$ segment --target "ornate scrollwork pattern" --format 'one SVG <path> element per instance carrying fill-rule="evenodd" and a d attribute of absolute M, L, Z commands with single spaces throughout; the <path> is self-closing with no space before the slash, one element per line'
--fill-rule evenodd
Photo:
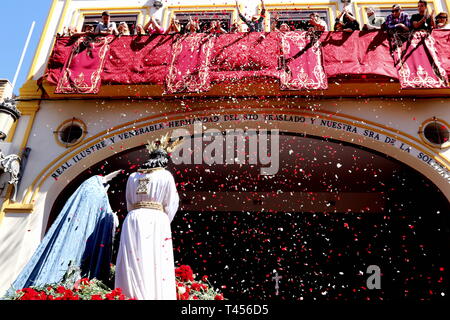
<path fill-rule="evenodd" d="M 56 93 L 69 93 L 90 94 L 94 94 L 98 93 L 99 87 L 101 80 L 101 74 L 103 70 L 106 55 L 109 50 L 109 44 L 115 38 L 107 36 L 108 37 L 98 37 L 94 38 L 90 37 L 80 37 L 75 44 L 71 54 L 63 70 L 63 75 L 57 85 Z M 93 59 L 94 49 L 98 47 L 98 60 L 99 58 L 98 66 L 91 74 L 89 78 L 90 82 L 86 82 L 86 76 L 84 72 L 80 72 L 78 75 L 74 75 L 71 69 L 73 59 L 76 55 L 81 54 L 85 51 L 87 56 Z"/>
<path fill-rule="evenodd" d="M 214 44 L 214 37 L 196 33 L 180 36 L 175 42 L 172 48 L 172 58 L 166 80 L 166 93 L 171 93 L 187 91 L 188 92 L 197 92 L 206 91 L 210 88 L 209 79 L 210 63 L 212 51 Z M 181 63 L 188 63 L 197 60 L 198 64 L 196 67 L 187 67 L 185 71 L 181 70 L 178 64 Z M 190 52 L 191 58 L 189 62 L 184 59 L 180 59 L 180 54 Z M 199 56 L 198 58 L 193 55 L 198 52 Z"/>
<path fill-rule="evenodd" d="M 397 34 L 393 34 L 392 43 L 394 58 L 396 60 L 400 83 L 402 88 L 441 88 L 448 87 L 448 82 L 446 72 L 441 64 L 434 45 L 435 41 L 431 34 L 423 30 L 412 32 L 407 40 L 405 39 L 404 35 Z M 408 59 L 413 55 L 415 50 L 425 50 L 431 58 L 430 61 L 426 60 L 421 62 L 423 64 L 410 64 Z M 413 66 L 415 71 L 410 70 Z M 430 66 L 427 68 L 427 63 Z M 404 48 L 406 44 L 406 50 Z"/>
<path fill-rule="evenodd" d="M 286 32 L 281 34 L 281 45 L 284 64 L 280 73 L 281 88 L 285 90 L 298 90 L 305 89 L 310 90 L 325 89 L 328 87 L 327 78 L 322 63 L 322 58 L 321 43 L 314 33 L 308 32 Z M 296 59 L 301 59 L 301 64 L 298 72 L 294 75 L 286 60 L 293 59 L 295 52 L 293 52 L 294 48 L 291 47 L 295 44 L 295 50 L 299 52 L 303 51 L 302 55 Z M 305 71 L 306 65 L 308 65 L 313 63 L 312 74 Z M 310 48 L 306 47 L 310 44 Z M 313 54 L 307 54 L 308 52 Z"/>

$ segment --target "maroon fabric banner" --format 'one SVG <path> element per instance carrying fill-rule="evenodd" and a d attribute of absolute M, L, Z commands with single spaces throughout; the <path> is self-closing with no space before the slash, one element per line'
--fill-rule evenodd
<path fill-rule="evenodd" d="M 249 33 L 221 34 L 217 36 L 212 52 L 211 67 L 211 82 L 218 83 L 228 83 L 241 80 L 266 79 L 279 79 L 279 74 L 278 70 L 280 51 L 280 40 L 278 32 L 266 33 L 251 32 Z"/>
<path fill-rule="evenodd" d="M 58 83 L 62 73 L 65 65 L 73 51 L 73 45 L 79 40 L 76 38 L 63 37 L 65 38 L 57 38 L 54 46 L 53 51 L 50 57 L 46 72 L 47 81 L 53 84 L 57 84 Z"/>
<path fill-rule="evenodd" d="M 432 35 L 435 41 L 434 45 L 442 67 L 446 72 L 448 80 L 450 80 L 450 30 L 438 29 L 440 30 L 433 30 Z"/>
<path fill-rule="evenodd" d="M 93 38 L 87 37 L 80 37 L 77 42 L 73 45 L 73 50 L 63 69 L 63 72 L 57 84 L 55 94 L 64 93 L 93 94 L 98 93 L 101 83 L 101 77 L 106 55 L 109 49 L 109 43 L 115 38 L 111 36 L 106 37 Z"/>
<path fill-rule="evenodd" d="M 401 35 L 394 33 L 392 38 L 393 54 L 399 77 L 400 84 L 402 89 L 419 88 L 441 88 L 448 87 L 448 81 L 446 72 L 442 67 L 434 45 L 435 41 L 431 34 L 425 31 L 416 31 L 408 35 L 409 37 L 406 42 Z"/>
<path fill-rule="evenodd" d="M 364 31 L 356 31 L 354 32 L 324 32 L 321 37 L 322 51 L 323 54 L 324 68 L 328 78 L 347 76 L 370 76 L 387 77 L 397 79 L 398 75 L 395 69 L 386 32 L 372 31 L 368 32 Z"/>
<path fill-rule="evenodd" d="M 171 59 L 170 53 L 174 39 L 177 37 L 173 35 L 153 35 L 151 36 L 123 36 L 114 40 L 110 46 L 110 50 L 106 59 L 104 69 L 102 75 L 102 82 L 109 84 L 162 84 L 166 77 Z"/>
<path fill-rule="evenodd" d="M 328 89 L 328 81 L 322 63 L 322 56 L 320 39 L 310 32 L 303 31 L 303 32 L 281 32 L 282 69 L 280 73 L 281 90 L 300 90 L 304 89 L 309 90 Z"/>
<path fill-rule="evenodd" d="M 176 35 L 129 36 L 101 38 L 90 44 L 92 47 L 88 50 L 83 38 L 57 38 L 47 69 L 46 78 L 50 84 L 58 85 L 57 93 L 97 93 L 100 84 L 120 84 L 124 85 L 143 84 L 165 86 L 166 92 L 198 92 L 208 90 L 213 83 L 241 81 L 254 82 L 278 82 L 285 89 L 294 90 L 314 88 L 311 84 L 307 85 L 306 75 L 311 78 L 319 60 L 312 47 L 303 52 L 301 48 L 306 48 L 310 39 L 290 39 L 278 32 L 263 33 L 254 32 L 216 35 L 204 34 Z M 315 45 L 321 44 L 322 65 L 327 79 L 334 78 L 358 78 L 375 77 L 399 80 L 401 75 L 402 88 L 427 88 L 444 87 L 448 81 L 447 77 L 450 72 L 450 30 L 433 30 L 432 37 L 418 38 L 409 44 L 402 42 L 401 47 L 391 51 L 391 44 L 387 32 L 323 32 Z M 315 77 L 312 82 L 318 82 Z M 290 52 L 286 50 L 288 44 Z M 419 79 L 433 79 L 424 81 Z"/>
<path fill-rule="evenodd" d="M 166 81 L 166 93 L 187 92 L 198 92 L 207 91 L 210 87 L 210 67 L 211 53 L 214 43 L 215 36 L 211 35 L 207 35 L 200 33 L 181 35 L 174 43 L 172 47 L 172 59 L 170 63 Z"/>

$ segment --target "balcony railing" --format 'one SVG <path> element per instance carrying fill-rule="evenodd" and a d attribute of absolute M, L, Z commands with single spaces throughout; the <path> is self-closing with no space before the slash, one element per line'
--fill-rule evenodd
<path fill-rule="evenodd" d="M 106 87 L 116 87 L 116 94 L 125 96 L 134 95 L 128 88 L 145 87 L 150 90 L 140 92 L 134 91 L 136 96 L 145 95 L 203 94 L 227 95 L 242 89 L 244 84 L 250 87 L 272 88 L 272 92 L 291 94 L 302 92 L 309 94 L 331 90 L 337 95 L 342 88 L 365 83 L 395 85 L 398 89 L 437 89 L 448 94 L 448 75 L 450 71 L 450 30 L 435 30 L 430 34 L 420 32 L 398 36 L 382 32 L 325 32 L 318 34 L 303 32 L 238 33 L 215 35 L 201 33 L 184 35 L 169 35 L 106 37 L 57 38 L 50 58 L 44 83 L 44 87 L 49 95 L 54 96 L 65 94 L 74 95 L 82 94 L 97 95 Z M 372 85 L 370 90 L 379 90 Z"/>

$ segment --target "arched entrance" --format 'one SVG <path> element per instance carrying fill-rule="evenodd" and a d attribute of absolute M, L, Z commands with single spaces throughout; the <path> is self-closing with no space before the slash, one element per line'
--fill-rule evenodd
<path fill-rule="evenodd" d="M 280 138 L 280 171 L 273 177 L 260 176 L 259 165 L 172 165 L 168 168 L 175 176 L 181 199 L 180 209 L 172 225 L 176 263 L 191 265 L 200 275 L 208 275 L 216 287 L 220 287 L 228 298 L 304 300 L 344 300 L 389 299 L 407 297 L 418 299 L 440 298 L 449 294 L 448 264 L 450 252 L 450 234 L 449 203 L 437 187 L 421 174 L 400 162 L 379 153 L 351 144 L 328 139 L 285 132 Z M 49 221 L 53 220 L 62 205 L 82 181 L 95 174 L 105 174 L 121 168 L 128 174 L 145 161 L 146 149 L 140 147 L 117 154 L 87 169 L 66 187 L 54 204 Z M 112 183 L 109 193 L 112 206 L 123 220 L 126 214 L 124 192 L 127 177 L 125 173 Z M 366 290 L 367 268 L 370 264 L 379 266 L 383 274 L 381 290 Z M 281 276 L 278 297 L 275 289 L 274 270 Z"/>

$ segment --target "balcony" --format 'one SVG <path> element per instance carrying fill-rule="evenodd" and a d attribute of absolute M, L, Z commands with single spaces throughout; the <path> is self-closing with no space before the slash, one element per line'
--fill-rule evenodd
<path fill-rule="evenodd" d="M 41 85 L 47 98 L 76 98 L 131 97 L 135 98 L 195 96 L 293 96 L 345 96 L 350 97 L 373 96 L 446 96 L 450 94 L 447 76 L 450 72 L 450 30 L 434 30 L 431 35 L 422 32 L 398 42 L 385 32 L 326 32 L 314 35 L 304 32 L 239 33 L 216 35 L 206 34 L 105 37 L 93 39 L 81 38 L 57 38 Z"/>

